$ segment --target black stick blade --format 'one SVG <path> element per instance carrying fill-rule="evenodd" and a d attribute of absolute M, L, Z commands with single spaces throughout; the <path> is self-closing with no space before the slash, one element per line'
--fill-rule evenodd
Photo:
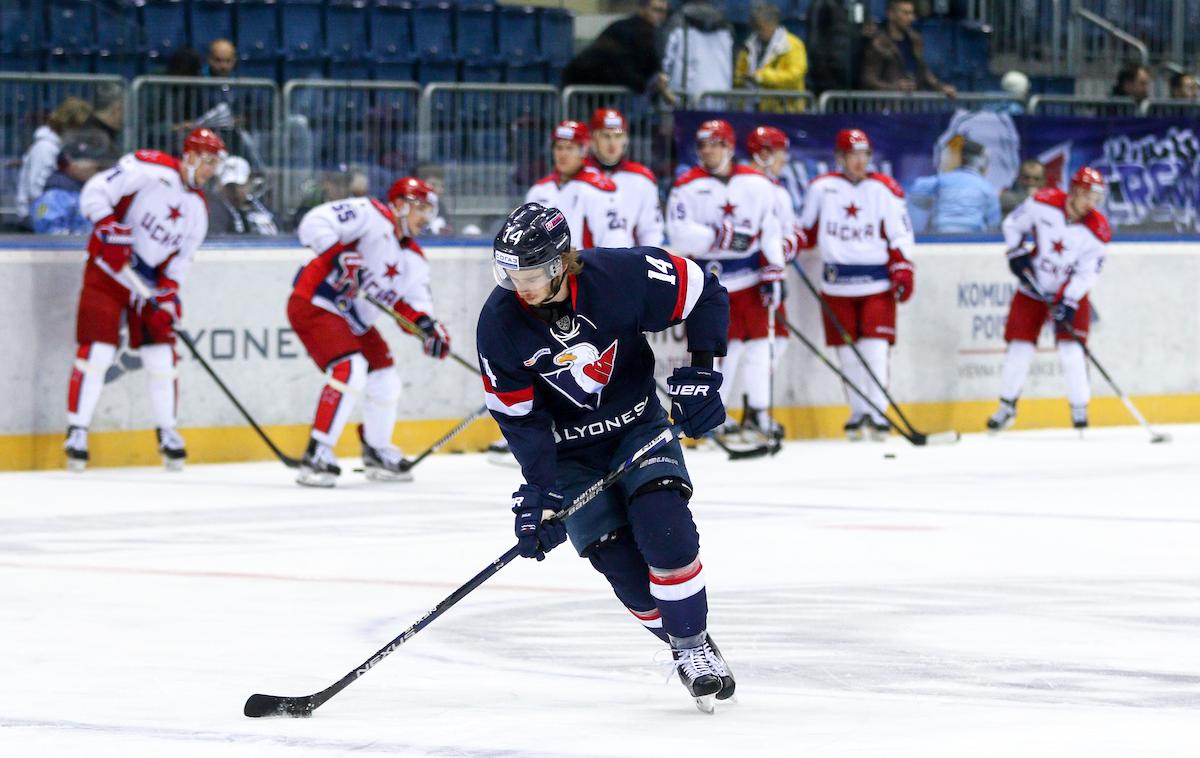
<path fill-rule="evenodd" d="M 243 711 L 245 716 L 252 718 L 283 716 L 298 718 L 311 717 L 314 708 L 310 697 L 284 697 L 260 694 L 254 694 L 246 701 Z"/>

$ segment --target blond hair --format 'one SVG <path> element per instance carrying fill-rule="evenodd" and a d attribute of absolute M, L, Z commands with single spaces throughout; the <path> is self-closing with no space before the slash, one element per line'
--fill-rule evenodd
<path fill-rule="evenodd" d="M 563 254 L 564 273 L 572 275 L 577 275 L 582 271 L 584 263 L 581 258 L 579 250 L 572 248 L 568 252 Z"/>
<path fill-rule="evenodd" d="M 90 104 L 78 97 L 71 96 L 65 98 L 51 113 L 47 119 L 47 125 L 55 132 L 61 135 L 65 131 L 82 127 L 91 115 L 93 110 Z"/>

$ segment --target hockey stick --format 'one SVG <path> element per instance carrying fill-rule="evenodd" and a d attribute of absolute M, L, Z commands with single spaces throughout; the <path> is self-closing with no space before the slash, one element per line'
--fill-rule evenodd
<path fill-rule="evenodd" d="M 459 423 L 415 458 L 411 460 L 401 460 L 400 467 L 402 471 L 409 471 L 430 455 L 435 452 L 468 427 L 477 419 L 487 413 L 487 405 L 482 405 Z"/>
<path fill-rule="evenodd" d="M 405 331 L 422 340 L 429 336 L 426 332 L 413 322 L 402 315 L 391 306 L 379 300 L 371 294 L 363 293 L 367 301 L 387 314 Z M 447 356 L 465 368 L 473 374 L 479 376 L 479 368 L 451 351 Z"/>
<path fill-rule="evenodd" d="M 742 460 L 762 457 L 771 453 L 768 445 L 760 445 L 742 450 L 735 449 L 726 444 L 719 436 L 715 430 L 711 430 L 703 436 L 710 440 L 720 449 L 727 454 L 730 460 Z M 656 380 L 657 390 L 668 398 L 668 407 L 670 404 L 670 391 Z"/>
<path fill-rule="evenodd" d="M 1145 418 L 1128 397 L 1118 386 L 1087 346 L 1085 341 L 1076 334 L 1072 327 L 1064 331 L 1073 341 L 1080 345 L 1086 357 L 1098 371 L 1114 391 L 1130 413 L 1149 434 L 1151 443 L 1162 443 L 1171 441 L 1171 435 L 1153 430 Z M 1049 306 L 1053 302 L 1031 277 L 1023 270 L 1022 279 L 1041 300 Z"/>
<path fill-rule="evenodd" d="M 781 449 L 781 440 L 774 436 L 774 396 L 775 353 L 777 306 L 768 304 L 768 326 L 767 333 L 769 362 L 768 367 L 768 423 L 770 427 L 767 431 L 769 454 L 775 456 Z"/>
<path fill-rule="evenodd" d="M 842 340 L 852 351 L 875 386 L 880 389 L 890 406 L 907 428 L 913 439 L 921 439 L 926 441 L 917 444 L 949 444 L 958 442 L 961 436 L 957 431 L 953 431 L 929 435 L 919 432 L 907 418 L 900 407 L 864 359 L 850 335 L 804 271 L 797 259 L 793 259 L 792 264 L 806 287 L 817 301 L 822 310 L 838 332 Z M 897 424 L 888 419 L 893 428 L 898 428 Z"/>
<path fill-rule="evenodd" d="M 361 664 L 325 689 L 311 695 L 294 697 L 257 694 L 250 696 L 244 706 L 244 715 L 253 718 L 272 716 L 308 717 L 319 707 L 367 672 L 518 556 L 518 547 L 515 545 L 475 576 L 436 605 L 416 622 Z M 580 493 L 567 508 L 555 514 L 554 518 L 560 520 L 567 518 L 591 501 L 601 492 L 623 477 L 649 455 L 675 439 L 679 432 L 677 426 L 664 430 L 612 471 Z"/>
<path fill-rule="evenodd" d="M 193 357 L 210 376 L 276 457 L 288 468 L 297 468 L 300 464 L 300 460 L 287 455 L 272 441 L 202 356 L 189 336 L 178 328 L 178 323 L 174 332 L 190 351 Z M 161 310 L 147 286 L 128 264 L 120 272 L 130 281 L 135 293 L 154 310 Z"/>

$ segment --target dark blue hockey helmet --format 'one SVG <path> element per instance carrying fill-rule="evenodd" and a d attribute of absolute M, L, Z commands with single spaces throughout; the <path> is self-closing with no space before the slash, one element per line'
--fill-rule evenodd
<path fill-rule="evenodd" d="M 562 212 L 556 208 L 543 206 L 537 203 L 527 203 L 510 213 L 494 241 L 494 275 L 498 284 L 510 290 L 517 289 L 507 272 L 541 270 L 551 283 L 564 272 L 562 255 L 569 251 L 571 242 L 568 224 Z"/>

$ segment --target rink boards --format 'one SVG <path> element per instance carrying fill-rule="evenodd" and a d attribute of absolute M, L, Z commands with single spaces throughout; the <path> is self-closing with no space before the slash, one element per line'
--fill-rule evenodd
<path fill-rule="evenodd" d="M 919 245 L 914 298 L 900 308 L 891 388 L 913 422 L 926 431 L 981 429 L 995 402 L 1004 350 L 1003 326 L 1014 284 L 999 241 Z M 202 354 L 279 445 L 297 456 L 304 445 L 322 378 L 287 323 L 285 305 L 297 267 L 311 255 L 300 247 L 232 247 L 213 244 L 202 249 L 183 291 L 184 325 Z M 1115 243 L 1092 298 L 1098 313 L 1089 346 L 1151 422 L 1200 422 L 1200 243 L 1147 241 Z M 5 328 L 0 333 L 0 470 L 60 467 L 68 377 L 74 352 L 74 320 L 84 256 L 79 249 L 52 243 L 42 248 L 0 248 L 0 307 Z M 384 323 L 403 384 L 396 440 L 408 450 L 419 450 L 483 403 L 480 380 L 457 364 L 426 359 L 417 340 Z M 180 344 L 181 421 L 192 461 L 257 460 L 271 456 L 229 401 Z M 92 429 L 93 465 L 142 465 L 156 462 L 151 418 L 137 355 L 122 348 L 108 379 Z M 790 437 L 836 436 L 845 418 L 844 392 L 837 378 L 798 342 L 790 339 L 775 385 L 776 410 Z M 454 351 L 471 361 L 478 309 L 493 286 L 488 245 L 427 245 L 438 317 L 448 325 Z M 1044 333 L 1020 404 L 1019 428 L 1066 426 L 1069 420 L 1057 358 L 1048 331 Z M 789 320 L 814 341 L 823 344 L 818 307 L 794 272 L 790 272 L 787 302 Z M 1131 419 L 1098 374 L 1093 372 L 1092 424 L 1128 424 Z M 686 357 L 683 328 L 652 337 L 662 376 Z M 462 433 L 447 449 L 479 449 L 497 436 L 495 425 L 487 418 Z M 355 454 L 352 427 L 338 450 Z M 814 280 L 819 268 L 806 254 L 804 263 Z"/>

